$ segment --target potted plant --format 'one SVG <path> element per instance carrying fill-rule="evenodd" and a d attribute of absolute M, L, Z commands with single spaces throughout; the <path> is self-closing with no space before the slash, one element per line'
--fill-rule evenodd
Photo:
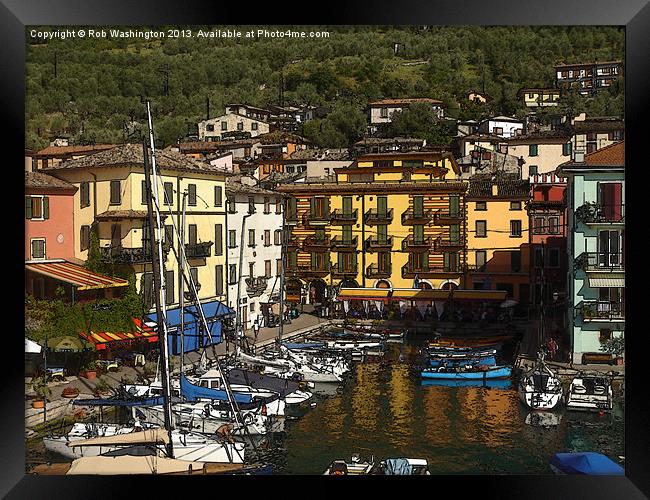
<path fill-rule="evenodd" d="M 623 335 L 618 337 L 615 337 L 602 342 L 600 349 L 602 351 L 610 353 L 614 356 L 614 362 L 616 365 L 620 365 L 624 364 L 624 360 L 623 355 L 625 347 Z"/>
<path fill-rule="evenodd" d="M 51 389 L 47 385 L 46 377 L 35 377 L 32 381 L 31 385 L 36 395 L 36 398 L 32 400 L 32 408 L 43 408 L 45 405 L 49 396 L 51 396 Z"/>
<path fill-rule="evenodd" d="M 80 375 L 88 380 L 92 380 L 96 379 L 97 375 L 97 365 L 95 361 L 90 361 L 83 366 Z"/>
<path fill-rule="evenodd" d="M 73 386 L 68 386 L 63 389 L 62 393 L 62 397 L 70 399 L 75 398 L 79 395 L 80 392 L 79 389 Z"/>
<path fill-rule="evenodd" d="M 106 396 L 112 392 L 112 388 L 104 379 L 100 377 L 97 382 L 94 389 L 94 395 L 98 397 Z"/>

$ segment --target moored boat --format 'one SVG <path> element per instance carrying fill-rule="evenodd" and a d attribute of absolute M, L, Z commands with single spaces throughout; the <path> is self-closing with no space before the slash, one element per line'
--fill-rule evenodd
<path fill-rule="evenodd" d="M 507 378 L 511 377 L 511 367 L 506 365 L 498 366 L 480 366 L 445 368 L 444 367 L 427 369 L 422 370 L 421 374 L 422 378 L 439 379 L 478 380 L 487 379 L 494 379 Z"/>
<path fill-rule="evenodd" d="M 606 456 L 602 454 L 594 452 L 575 452 L 573 453 L 556 453 L 549 463 L 552 470 L 557 474 L 562 475 L 566 474 L 589 475 L 625 475 L 624 468 L 619 465 Z"/>
<path fill-rule="evenodd" d="M 563 400 L 563 390 L 561 382 L 554 372 L 551 371 L 544 361 L 544 352 L 539 352 L 537 361 L 534 366 L 522 375 L 518 387 L 518 391 L 521 401 L 528 407 L 534 410 L 551 410 L 559 406 Z"/>
<path fill-rule="evenodd" d="M 568 410 L 601 412 L 599 411 L 611 411 L 613 407 L 613 394 L 610 380 L 606 377 L 594 375 L 581 375 L 572 379 L 568 392 L 567 401 L 566 405 Z"/>

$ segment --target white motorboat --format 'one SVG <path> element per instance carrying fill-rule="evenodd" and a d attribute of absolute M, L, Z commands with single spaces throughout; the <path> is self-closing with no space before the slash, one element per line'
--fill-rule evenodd
<path fill-rule="evenodd" d="M 563 400 L 563 390 L 561 381 L 550 369 L 544 361 L 544 352 L 539 352 L 537 361 L 534 366 L 529 370 L 523 374 L 519 382 L 518 391 L 520 398 L 525 405 L 534 410 L 551 410 L 559 406 Z"/>
<path fill-rule="evenodd" d="M 336 460 L 331 463 L 326 470 L 323 475 L 431 475 L 428 466 L 428 461 L 424 459 L 400 458 L 388 459 L 375 463 L 374 457 L 361 461 L 358 455 L 353 455 L 351 461 L 347 462 L 343 460 Z"/>
<path fill-rule="evenodd" d="M 68 458 L 77 458 L 84 456 L 99 455 L 107 451 L 111 451 L 115 447 L 94 447 L 84 455 L 70 447 L 70 443 L 81 441 L 97 437 L 109 437 L 121 434 L 128 434 L 134 432 L 136 426 L 131 426 L 114 424 L 92 423 L 85 423 L 75 422 L 68 434 L 61 436 L 47 436 L 43 438 L 43 442 L 47 450 L 54 452 Z"/>
<path fill-rule="evenodd" d="M 569 388 L 566 406 L 568 410 L 589 411 L 597 412 L 604 411 L 611 411 L 613 407 L 613 394 L 611 382 L 608 378 L 602 376 L 582 374 L 572 380 Z"/>

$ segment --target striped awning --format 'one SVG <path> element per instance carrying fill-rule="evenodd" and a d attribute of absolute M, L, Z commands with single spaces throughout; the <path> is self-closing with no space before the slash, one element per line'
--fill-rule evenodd
<path fill-rule="evenodd" d="M 450 292 L 449 290 L 433 289 L 394 289 L 391 298 L 394 300 L 428 301 L 435 300 L 446 300 L 449 296 Z"/>
<path fill-rule="evenodd" d="M 107 344 L 118 342 L 141 340 L 149 342 L 158 342 L 158 336 L 156 332 L 137 318 L 133 318 L 134 326 L 134 330 L 130 332 L 98 332 L 90 331 L 90 333 L 82 332 L 78 333 L 81 337 L 95 345 L 96 350 L 102 350 L 107 348 Z"/>
<path fill-rule="evenodd" d="M 608 287 L 615 288 L 621 288 L 625 287 L 625 274 L 621 273 L 594 273 L 588 275 L 589 283 L 590 288 L 604 288 Z"/>
<path fill-rule="evenodd" d="M 42 263 L 34 262 L 25 263 L 26 270 L 60 281 L 72 284 L 79 290 L 87 290 L 120 287 L 128 285 L 128 281 L 120 278 L 114 278 L 90 271 L 82 267 L 66 261 L 55 262 L 51 261 Z"/>
<path fill-rule="evenodd" d="M 341 288 L 337 297 L 337 300 L 343 301 L 344 300 L 387 300 L 391 289 L 377 288 Z"/>
<path fill-rule="evenodd" d="M 394 300 L 412 301 L 453 300 L 474 300 L 497 301 L 504 301 L 507 295 L 507 291 L 497 290 L 470 290 L 456 289 L 452 291 L 447 289 L 392 289 L 370 288 L 341 288 L 337 297 L 338 301 L 349 300 L 381 300 L 385 301 Z"/>

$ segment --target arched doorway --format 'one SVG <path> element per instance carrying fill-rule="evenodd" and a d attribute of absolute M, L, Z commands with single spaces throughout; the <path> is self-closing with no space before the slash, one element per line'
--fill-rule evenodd
<path fill-rule="evenodd" d="M 323 303 L 325 299 L 326 295 L 326 290 L 327 286 L 325 282 L 321 279 L 315 279 L 309 284 L 308 291 L 308 296 L 309 304 L 315 305 Z"/>
<path fill-rule="evenodd" d="M 431 283 L 425 280 L 419 280 L 417 288 L 421 289 L 422 290 L 429 290 L 433 289 L 433 287 Z"/>
<path fill-rule="evenodd" d="M 392 288 L 392 287 L 389 281 L 385 280 L 381 279 L 383 280 L 378 280 L 375 284 L 375 288 L 379 288 L 386 289 Z"/>
<path fill-rule="evenodd" d="M 445 290 L 453 290 L 458 289 L 459 286 L 457 282 L 450 280 L 447 281 L 441 284 L 440 289 Z"/>
<path fill-rule="evenodd" d="M 359 286 L 356 280 L 348 279 L 344 280 L 342 280 L 339 285 L 339 289 L 344 288 L 358 288 Z"/>

